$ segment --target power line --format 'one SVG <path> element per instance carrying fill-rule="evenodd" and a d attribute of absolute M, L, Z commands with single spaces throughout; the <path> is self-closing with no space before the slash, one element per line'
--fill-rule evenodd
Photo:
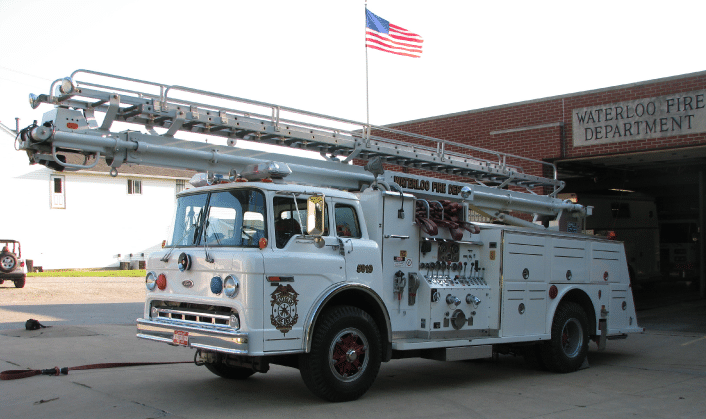
<path fill-rule="evenodd" d="M 45 77 L 38 76 L 21 71 L 9 68 L 4 66 L 0 66 L 0 69 L 20 74 L 27 76 L 36 78 L 47 81 L 51 82 L 54 81 Z"/>

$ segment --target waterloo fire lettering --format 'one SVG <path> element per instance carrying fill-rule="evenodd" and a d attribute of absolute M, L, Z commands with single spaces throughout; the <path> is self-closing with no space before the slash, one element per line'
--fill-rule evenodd
<path fill-rule="evenodd" d="M 412 190 L 429 191 L 441 194 L 454 196 L 459 195 L 463 186 L 441 181 L 431 181 L 412 177 L 394 176 L 393 181 L 398 184 L 402 188 L 408 190 Z"/>
<path fill-rule="evenodd" d="M 706 132 L 706 91 L 698 91 L 618 103 L 578 109 L 573 110 L 573 140 L 574 146 L 582 146 L 623 141 L 663 137 Z"/>
<path fill-rule="evenodd" d="M 413 178 L 398 176 L 394 176 L 394 182 L 398 184 L 401 188 L 408 189 L 426 191 L 430 191 L 430 183 L 428 180 L 424 180 Z"/>

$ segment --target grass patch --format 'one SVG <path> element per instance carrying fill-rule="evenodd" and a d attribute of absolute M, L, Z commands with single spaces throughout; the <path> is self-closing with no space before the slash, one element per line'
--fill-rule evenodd
<path fill-rule="evenodd" d="M 52 271 L 31 273 L 27 273 L 27 277 L 146 277 L 146 270 L 112 270 L 96 271 L 74 270 L 58 270 L 56 271 Z"/>

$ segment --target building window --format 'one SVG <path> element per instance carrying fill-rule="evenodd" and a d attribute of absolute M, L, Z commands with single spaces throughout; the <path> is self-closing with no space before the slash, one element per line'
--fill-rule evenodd
<path fill-rule="evenodd" d="M 186 189 L 186 181 L 183 179 L 177 179 L 176 182 L 176 188 L 175 190 L 177 194 L 182 191 Z"/>
<path fill-rule="evenodd" d="M 51 208 L 60 209 L 66 209 L 65 200 L 65 180 L 64 176 L 53 176 L 53 174 L 50 178 L 51 200 Z"/>
<path fill-rule="evenodd" d="M 142 194 L 142 185 L 141 180 L 128 179 L 127 182 L 127 186 L 128 194 Z"/>

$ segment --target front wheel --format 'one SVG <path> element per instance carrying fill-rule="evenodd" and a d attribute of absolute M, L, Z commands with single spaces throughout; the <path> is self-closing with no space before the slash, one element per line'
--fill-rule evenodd
<path fill-rule="evenodd" d="M 559 305 L 554 316 L 551 331 L 551 340 L 545 343 L 542 352 L 542 357 L 546 367 L 553 371 L 564 373 L 576 371 L 580 368 L 586 357 L 588 349 L 588 322 L 586 314 L 580 305 L 572 302 L 564 302 Z"/>
<path fill-rule="evenodd" d="M 205 365 L 208 370 L 220 377 L 228 379 L 239 380 L 243 380 L 248 378 L 253 375 L 255 371 L 249 368 L 239 367 L 230 366 L 223 363 L 206 363 Z"/>
<path fill-rule="evenodd" d="M 381 337 L 377 327 L 370 315 L 358 308 L 349 306 L 337 306 L 321 314 L 313 336 L 311 352 L 303 355 L 300 360 L 300 373 L 307 387 L 315 394 L 323 399 L 334 402 L 339 402 L 356 400 L 370 388 L 378 373 L 381 362 Z"/>

